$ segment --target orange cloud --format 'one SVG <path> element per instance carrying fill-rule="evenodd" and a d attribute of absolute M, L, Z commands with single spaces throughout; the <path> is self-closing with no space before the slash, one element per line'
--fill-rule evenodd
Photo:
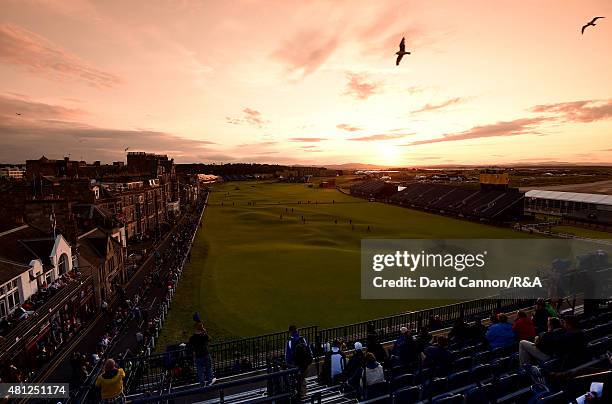
<path fill-rule="evenodd" d="M 351 132 L 360 131 L 361 129 L 361 128 L 347 124 L 339 124 L 335 126 L 339 129 Z"/>
<path fill-rule="evenodd" d="M 314 72 L 330 57 L 337 47 L 339 42 L 337 36 L 325 37 L 321 37 L 321 31 L 301 31 L 292 38 L 288 40 L 279 48 L 272 53 L 273 58 L 286 65 L 287 69 L 291 72 L 299 74 L 304 78 Z"/>
<path fill-rule="evenodd" d="M 473 139 L 479 138 L 512 136 L 528 134 L 534 134 L 538 133 L 536 130 L 537 126 L 552 119 L 545 117 L 538 117 L 534 118 L 523 118 L 510 121 L 501 121 L 496 123 L 474 127 L 466 131 L 458 133 L 445 134 L 440 137 L 431 139 L 416 141 L 409 143 L 403 146 L 414 146 L 426 144 Z"/>
<path fill-rule="evenodd" d="M 261 128 L 270 121 L 263 119 L 261 112 L 247 107 L 243 109 L 243 118 L 238 118 L 226 117 L 226 122 L 237 125 L 241 125 L 245 124 Z"/>
<path fill-rule="evenodd" d="M 416 110 L 412 111 L 413 114 L 417 113 L 428 112 L 439 110 L 443 109 L 449 106 L 464 102 L 467 98 L 459 97 L 455 97 L 442 102 L 438 104 L 432 104 L 428 103 L 421 108 Z"/>
<path fill-rule="evenodd" d="M 348 73 L 347 76 L 349 80 L 346 86 L 346 90 L 344 94 L 353 96 L 358 99 L 365 100 L 379 91 L 381 87 L 381 83 L 375 82 L 369 82 L 367 75 L 361 74 L 352 73 Z"/>
<path fill-rule="evenodd" d="M 320 142 L 326 140 L 326 138 L 317 137 L 311 138 L 313 137 L 293 137 L 295 138 L 290 138 L 289 141 L 296 142 L 307 142 L 305 143 L 312 142 Z"/>
<path fill-rule="evenodd" d="M 348 140 L 353 141 L 365 141 L 363 142 L 375 141 L 390 140 L 402 138 L 413 134 L 378 134 L 376 135 L 372 135 L 360 137 L 353 138 L 349 138 Z"/>
<path fill-rule="evenodd" d="M 60 78 L 78 79 L 93 87 L 100 88 L 109 88 L 118 85 L 121 81 L 118 76 L 103 71 L 90 66 L 81 59 L 43 37 L 33 32 L 13 24 L 5 23 L 0 25 L 0 61 L 25 68 L 29 71 L 55 79 Z"/>
<path fill-rule="evenodd" d="M 612 118 L 612 98 L 605 100 L 588 100 L 568 102 L 548 104 L 538 105 L 530 109 L 533 112 L 544 113 L 548 112 L 560 115 L 565 121 L 580 122 L 585 123 Z"/>

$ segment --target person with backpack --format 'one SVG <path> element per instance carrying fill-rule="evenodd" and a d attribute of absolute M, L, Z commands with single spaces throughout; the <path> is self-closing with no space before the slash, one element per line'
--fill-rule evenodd
<path fill-rule="evenodd" d="M 307 392 L 305 377 L 309 367 L 313 361 L 313 354 L 305 338 L 300 335 L 295 325 L 291 325 L 289 328 L 289 332 L 290 336 L 287 342 L 286 349 L 285 358 L 287 365 L 294 366 L 299 369 L 297 380 L 299 390 L 299 394 L 301 398 L 305 397 Z"/>
<path fill-rule="evenodd" d="M 196 331 L 190 338 L 188 344 L 192 352 L 193 358 L 196 368 L 197 379 L 199 383 L 211 385 L 215 383 L 216 379 L 214 376 L 212 364 L 212 359 L 209 350 L 209 344 L 210 338 L 202 322 L 198 322 L 196 325 Z"/>

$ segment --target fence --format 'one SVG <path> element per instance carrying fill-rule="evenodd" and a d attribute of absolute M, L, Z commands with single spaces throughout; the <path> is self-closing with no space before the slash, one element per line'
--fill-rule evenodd
<path fill-rule="evenodd" d="M 281 369 L 275 368 L 265 374 L 252 376 L 238 380 L 215 384 L 211 386 L 199 386 L 180 389 L 169 390 L 165 393 L 146 396 L 144 395 L 128 395 L 127 398 L 131 404 L 158 403 L 172 403 L 176 404 L 189 403 L 206 400 L 215 399 L 220 403 L 224 403 L 226 394 L 234 388 L 244 387 L 246 385 L 259 385 L 266 395 L 260 394 L 256 397 L 248 397 L 242 402 L 257 403 L 298 403 L 301 401 L 296 397 L 297 385 L 297 376 L 299 372 L 297 368 Z"/>
<path fill-rule="evenodd" d="M 489 316 L 494 311 L 509 311 L 534 304 L 532 299 L 505 299 L 482 299 L 458 303 L 385 317 L 369 321 L 319 330 L 317 345 L 319 349 L 318 354 L 322 354 L 322 345 L 337 339 L 346 342 L 349 346 L 354 342 L 358 341 L 362 342 L 366 340 L 369 333 L 376 331 L 380 341 L 391 341 L 399 335 L 399 328 L 403 326 L 419 331 L 423 326 L 427 326 L 431 317 L 439 317 L 443 328 L 451 326 L 454 321 L 460 317 L 467 321 Z"/>
<path fill-rule="evenodd" d="M 478 318 L 488 317 L 493 311 L 510 311 L 532 305 L 534 301 L 530 299 L 483 299 L 463 302 L 412 312 L 405 313 L 343 326 L 323 329 L 313 326 L 300 329 L 300 334 L 311 343 L 316 356 L 323 356 L 323 345 L 336 339 L 351 343 L 357 341 L 365 341 L 369 333 L 375 331 L 382 342 L 390 341 L 398 337 L 400 326 L 406 326 L 418 330 L 427 325 L 430 318 L 435 316 L 440 319 L 442 327 L 449 327 L 457 318 L 461 317 L 468 321 Z M 126 391 L 131 394 L 162 390 L 195 382 L 195 371 L 190 352 L 184 345 L 172 346 L 166 353 L 123 359 L 121 364 L 127 372 Z M 217 343 L 210 346 L 216 376 L 226 376 L 269 368 L 272 364 L 284 361 L 285 345 L 288 338 L 287 331 Z"/>

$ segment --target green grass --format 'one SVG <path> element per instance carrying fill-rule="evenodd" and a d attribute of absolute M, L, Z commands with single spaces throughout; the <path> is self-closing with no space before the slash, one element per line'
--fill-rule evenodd
<path fill-rule="evenodd" d="M 365 238 L 518 238 L 527 236 L 512 230 L 465 221 L 379 203 L 372 203 L 343 194 L 333 189 L 310 188 L 305 184 L 293 184 L 250 182 L 216 185 L 211 193 L 202 228 L 198 233 L 193 249 L 191 262 L 186 268 L 162 334 L 160 346 L 183 339 L 192 329 L 192 315 L 196 310 L 200 313 L 210 333 L 217 339 L 247 336 L 283 330 L 291 323 L 303 326 L 316 324 L 323 327 L 345 324 L 446 303 L 442 301 L 410 300 L 360 300 L 360 239 Z M 301 216 L 306 216 L 307 224 L 302 223 Z M 349 219 L 356 226 L 352 231 Z M 369 224 L 373 232 L 366 232 Z"/>

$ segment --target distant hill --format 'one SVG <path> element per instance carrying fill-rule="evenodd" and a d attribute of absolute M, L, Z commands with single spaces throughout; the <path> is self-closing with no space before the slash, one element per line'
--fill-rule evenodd
<path fill-rule="evenodd" d="M 325 165 L 325 168 L 333 170 L 375 170 L 388 169 L 388 166 L 384 166 L 371 164 L 355 163 L 343 163 L 345 164 L 329 165 Z"/>

